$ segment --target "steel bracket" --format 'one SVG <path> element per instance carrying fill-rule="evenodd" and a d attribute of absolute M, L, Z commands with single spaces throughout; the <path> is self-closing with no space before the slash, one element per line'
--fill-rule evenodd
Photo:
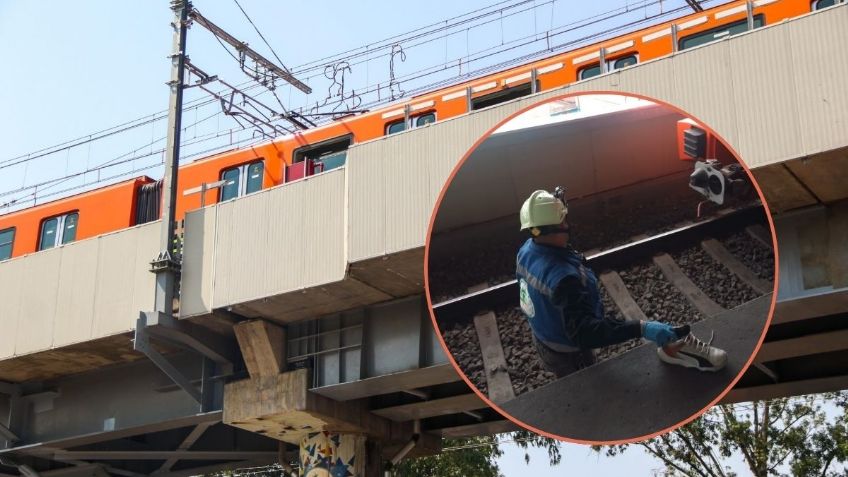
<path fill-rule="evenodd" d="M 20 439 L 13 429 L 18 428 L 21 421 L 22 405 L 22 390 L 20 385 L 0 381 L 0 394 L 6 394 L 9 398 L 9 411 L 5 425 L 0 421 L 0 449 L 9 448 Z"/>
<path fill-rule="evenodd" d="M 167 271 L 179 272 L 181 267 L 179 262 L 173 259 L 170 252 L 168 250 L 164 250 L 159 253 L 156 259 L 150 262 L 151 267 L 150 271 L 156 274 Z"/>
<path fill-rule="evenodd" d="M 144 354 L 177 385 L 185 391 L 200 404 L 202 412 L 210 409 L 214 386 L 210 382 L 216 363 L 223 366 L 225 372 L 231 372 L 234 356 L 233 345 L 221 337 L 189 323 L 180 322 L 170 315 L 158 312 L 141 312 L 136 325 L 134 344 L 134 349 Z M 151 338 L 188 349 L 199 354 L 203 357 L 202 377 L 199 389 L 178 369 L 170 361 L 151 345 Z"/>

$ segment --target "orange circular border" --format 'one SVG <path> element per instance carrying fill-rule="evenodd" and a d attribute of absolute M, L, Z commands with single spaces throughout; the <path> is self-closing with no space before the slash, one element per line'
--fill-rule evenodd
<path fill-rule="evenodd" d="M 508 116 L 493 126 L 475 142 L 454 167 L 439 194 L 430 217 L 425 244 L 424 263 L 424 278 L 425 294 L 429 312 L 438 340 L 450 362 L 463 380 L 485 403 L 514 424 L 543 436 L 566 442 L 590 445 L 613 445 L 633 443 L 653 438 L 674 430 L 689 423 L 702 415 L 711 407 L 717 404 L 735 385 L 751 365 L 762 344 L 773 317 L 779 284 L 779 259 L 776 232 L 771 213 L 764 195 L 751 171 L 734 148 L 711 128 L 707 126 L 700 120 L 679 108 L 668 103 L 643 95 L 618 91 L 601 90 L 568 93 L 544 99 L 526 107 Z M 430 294 L 429 271 L 429 261 L 430 243 L 435 219 L 443 199 L 455 176 L 473 152 L 500 127 L 514 118 L 534 108 L 547 103 L 562 99 L 589 95 L 613 95 L 633 97 L 664 106 L 692 120 L 712 134 L 737 158 L 749 177 L 763 205 L 771 234 L 774 259 L 774 286 L 770 305 L 765 325 L 753 352 L 739 373 L 719 395 L 702 409 L 681 422 L 650 434 L 626 439 L 610 441 L 592 441 L 576 439 L 552 434 L 524 423 L 503 410 L 493 402 L 474 385 L 461 369 L 444 341 L 436 319 Z"/>

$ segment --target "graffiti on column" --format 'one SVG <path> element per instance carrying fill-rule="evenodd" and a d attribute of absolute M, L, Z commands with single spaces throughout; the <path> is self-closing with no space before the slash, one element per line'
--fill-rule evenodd
<path fill-rule="evenodd" d="M 364 459 L 364 437 L 350 434 L 340 434 L 325 432 L 318 432 L 307 435 L 301 443 L 300 448 L 301 477 L 358 477 L 362 475 L 362 462 L 357 461 L 357 454 L 361 454 L 359 460 Z"/>

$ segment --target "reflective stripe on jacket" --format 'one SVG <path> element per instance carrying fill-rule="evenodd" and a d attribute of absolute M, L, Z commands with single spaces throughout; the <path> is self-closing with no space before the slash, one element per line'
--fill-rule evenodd
<path fill-rule="evenodd" d="M 529 238 L 520 249 L 517 256 L 516 271 L 519 288 L 521 307 L 535 336 L 544 343 L 560 348 L 578 348 L 569 330 L 574 328 L 569 326 L 567 314 L 555 303 L 554 294 L 560 282 L 569 277 L 575 277 L 584 289 L 593 316 L 589 319 L 603 319 L 604 314 L 595 274 L 586 266 L 583 256 L 570 247 L 564 248 L 537 244 Z"/>

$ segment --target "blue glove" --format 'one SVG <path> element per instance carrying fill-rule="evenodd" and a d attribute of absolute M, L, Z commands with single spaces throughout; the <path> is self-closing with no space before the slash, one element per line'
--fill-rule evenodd
<path fill-rule="evenodd" d="M 654 342 L 659 346 L 664 346 L 670 342 L 680 339 L 672 326 L 656 321 L 649 321 L 644 323 L 643 333 L 643 337 Z"/>

